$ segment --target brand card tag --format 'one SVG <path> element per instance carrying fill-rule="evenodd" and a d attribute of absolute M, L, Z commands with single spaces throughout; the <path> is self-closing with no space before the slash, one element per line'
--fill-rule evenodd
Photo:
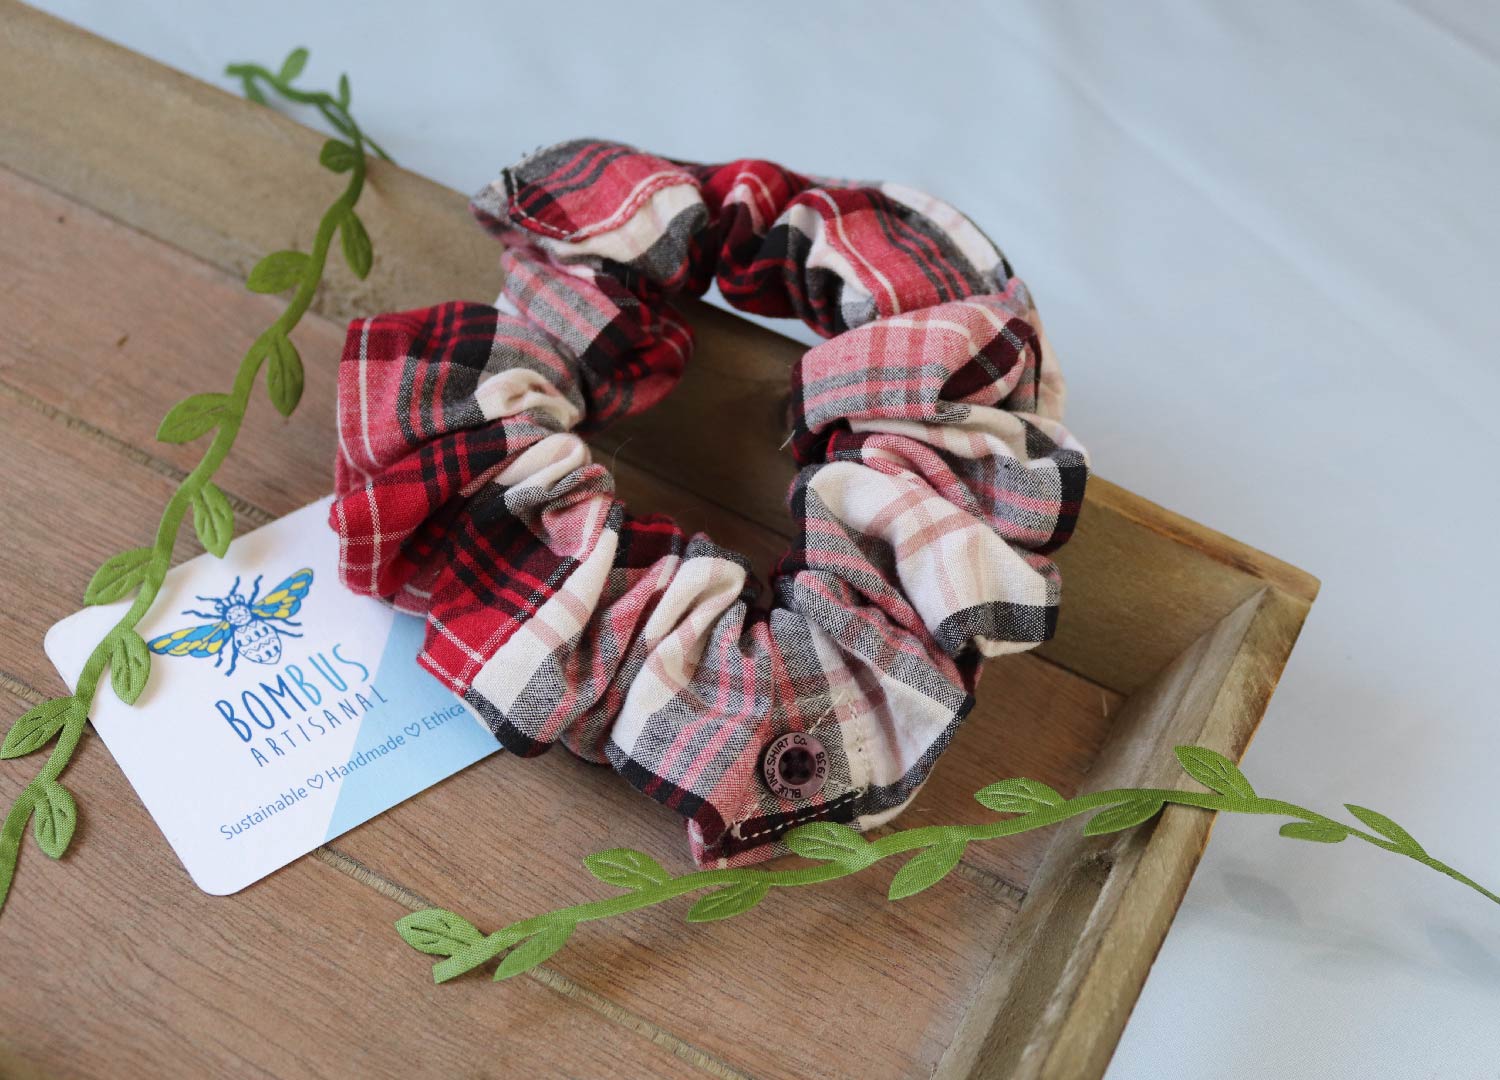
<path fill-rule="evenodd" d="M 337 579 L 338 540 L 327 524 L 329 497 L 235 540 L 224 560 L 203 555 L 169 571 L 158 599 L 138 629 L 153 651 L 150 680 L 136 706 L 126 706 L 102 684 L 90 716 L 96 729 L 198 887 L 216 896 L 236 892 L 322 844 L 499 749 L 493 735 L 452 693 L 416 664 L 425 622 L 345 589 Z M 46 653 L 72 688 L 92 650 L 128 607 L 129 600 L 80 611 L 52 626 L 45 640 Z"/>

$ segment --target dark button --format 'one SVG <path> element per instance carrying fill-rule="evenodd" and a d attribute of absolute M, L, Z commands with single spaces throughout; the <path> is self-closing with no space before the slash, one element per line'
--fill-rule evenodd
<path fill-rule="evenodd" d="M 825 785 L 828 764 L 826 750 L 819 739 L 807 733 L 789 733 L 779 737 L 767 747 L 761 765 L 763 778 L 769 789 L 780 798 L 791 800 L 805 800 L 818 793 Z"/>

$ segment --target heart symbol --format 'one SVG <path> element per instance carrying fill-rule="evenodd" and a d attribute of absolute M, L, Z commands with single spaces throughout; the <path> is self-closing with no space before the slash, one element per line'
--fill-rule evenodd
<path fill-rule="evenodd" d="M 421 733 L 421 727 L 420 723 L 413 723 L 404 727 L 405 734 L 413 738 L 419 737 Z"/>
<path fill-rule="evenodd" d="M 325 778 L 323 774 L 317 774 L 307 779 L 307 785 L 315 789 L 321 789 Z"/>

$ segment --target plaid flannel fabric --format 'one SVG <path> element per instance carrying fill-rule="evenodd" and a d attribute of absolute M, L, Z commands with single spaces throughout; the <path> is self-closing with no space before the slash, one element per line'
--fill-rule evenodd
<path fill-rule="evenodd" d="M 709 167 L 674 163 L 614 144 L 576 141 L 538 153 L 475 197 L 475 214 L 508 241 L 505 290 L 497 306 L 457 303 L 353 322 L 340 369 L 336 528 L 345 584 L 428 618 L 422 664 L 467 701 L 511 751 L 534 755 L 559 742 L 585 759 L 611 765 L 635 787 L 686 816 L 692 851 L 700 863 L 738 864 L 777 852 L 776 839 L 795 823 L 824 818 L 869 827 L 891 817 L 913 796 L 970 706 L 980 657 L 1034 647 L 1054 630 L 1060 581 L 1048 554 L 1070 535 L 1082 497 L 1087 459 L 1060 423 L 1063 383 L 1026 288 L 982 233 L 950 207 L 906 189 L 815 181 L 761 161 Z M 578 432 L 649 406 L 672 387 L 691 351 L 691 334 L 669 305 L 671 295 L 701 293 L 715 280 L 729 301 L 754 312 L 799 316 L 832 338 L 805 355 L 793 375 L 796 543 L 778 565 L 770 608 L 757 605 L 744 559 L 659 517 L 631 516 Z M 760 766 L 766 748 L 788 733 L 813 733 L 826 751 L 824 783 L 805 797 L 769 785 Z"/>

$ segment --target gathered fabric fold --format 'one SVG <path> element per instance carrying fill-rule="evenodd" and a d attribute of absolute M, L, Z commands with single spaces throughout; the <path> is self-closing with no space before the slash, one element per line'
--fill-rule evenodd
<path fill-rule="evenodd" d="M 1063 382 L 1026 287 L 980 230 L 944 203 L 902 188 L 814 180 L 758 160 L 711 167 L 672 162 L 614 144 L 580 140 L 534 154 L 474 198 L 475 215 L 505 240 L 505 289 L 496 305 L 457 302 L 352 322 L 340 368 L 336 498 L 331 512 L 345 585 L 427 618 L 421 664 L 463 698 L 510 751 L 531 756 L 559 743 L 586 760 L 610 765 L 637 789 L 684 815 L 697 862 L 733 866 L 778 852 L 777 839 L 799 822 L 834 819 L 868 829 L 908 803 L 969 709 L 981 658 L 1034 647 L 1054 633 L 1061 586 L 1050 553 L 1072 534 L 1087 477 L 1086 453 L 1062 426 Z M 805 353 L 792 375 L 795 542 L 777 566 L 765 604 L 743 558 L 658 516 L 632 516 L 581 434 L 654 404 L 674 386 L 691 354 L 692 334 L 670 301 L 715 285 L 731 304 L 759 314 L 797 316 L 831 339 Z"/>

